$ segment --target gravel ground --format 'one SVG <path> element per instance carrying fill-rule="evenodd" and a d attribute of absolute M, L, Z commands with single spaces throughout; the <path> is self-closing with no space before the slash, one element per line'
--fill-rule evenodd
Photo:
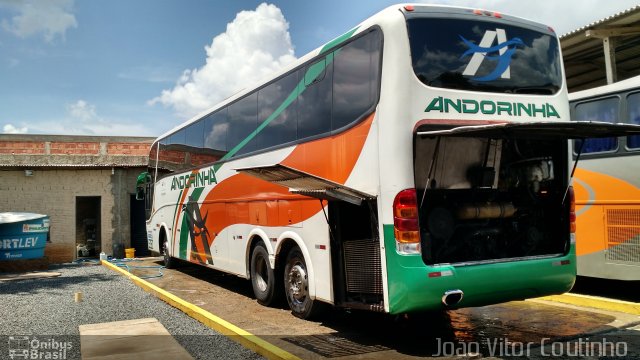
<path fill-rule="evenodd" d="M 67 359 L 80 359 L 79 325 L 153 317 L 159 320 L 162 324 L 195 359 L 261 359 L 259 355 L 247 349 L 204 325 L 139 288 L 128 279 L 102 266 L 67 264 L 50 269 L 63 274 L 59 277 L 44 279 L 0 282 L 0 358 L 6 358 L 13 341 L 27 337 L 45 342 L 52 338 L 55 343 L 69 341 L 73 344 L 66 354 Z M 83 292 L 83 301 L 78 303 L 74 301 L 74 292 Z"/>

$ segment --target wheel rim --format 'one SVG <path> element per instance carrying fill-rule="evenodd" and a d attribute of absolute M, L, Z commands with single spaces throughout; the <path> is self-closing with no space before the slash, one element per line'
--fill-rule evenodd
<path fill-rule="evenodd" d="M 262 256 L 258 256 L 256 259 L 255 269 L 256 277 L 256 284 L 259 290 L 262 292 L 266 291 L 268 286 L 268 274 L 266 262 Z"/>
<path fill-rule="evenodd" d="M 289 291 L 292 300 L 298 304 L 304 302 L 307 296 L 307 278 L 306 271 L 303 265 L 299 264 L 292 266 L 288 274 L 288 284 L 287 284 Z"/>
<path fill-rule="evenodd" d="M 169 261 L 170 259 L 170 257 L 168 253 L 168 243 L 165 241 L 163 245 L 164 259 L 165 263 Z"/>

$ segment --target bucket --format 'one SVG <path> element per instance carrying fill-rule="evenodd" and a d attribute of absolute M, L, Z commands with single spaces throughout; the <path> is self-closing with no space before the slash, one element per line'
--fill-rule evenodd
<path fill-rule="evenodd" d="M 134 258 L 135 256 L 134 257 L 135 252 L 135 248 L 126 248 L 125 251 L 125 257 L 128 258 Z"/>

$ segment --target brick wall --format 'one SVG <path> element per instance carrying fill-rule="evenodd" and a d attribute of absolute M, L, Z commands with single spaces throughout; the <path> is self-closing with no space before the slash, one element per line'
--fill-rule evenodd
<path fill-rule="evenodd" d="M 0 141 L 0 154 L 45 154 L 45 142 L 25 141 Z"/>
<path fill-rule="evenodd" d="M 51 263 L 71 262 L 76 258 L 76 196 L 100 196 L 100 234 L 102 250 L 111 255 L 112 244 L 114 240 L 123 242 L 127 248 L 131 244 L 129 228 L 129 194 L 134 194 L 136 175 L 143 169 L 116 169 L 113 175 L 111 169 L 99 170 L 44 170 L 34 169 L 33 176 L 27 177 L 23 170 L 1 171 L 0 176 L 0 212 L 19 211 L 40 213 L 49 215 L 51 226 L 50 235 L 51 243 L 47 244 L 45 252 Z M 115 218 L 122 219 L 115 222 Z"/>

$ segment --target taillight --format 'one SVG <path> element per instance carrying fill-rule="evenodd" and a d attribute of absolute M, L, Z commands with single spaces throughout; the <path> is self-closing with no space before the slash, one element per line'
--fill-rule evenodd
<path fill-rule="evenodd" d="M 568 193 L 570 208 L 569 218 L 570 226 L 570 233 L 575 233 L 576 231 L 576 214 L 575 210 L 576 206 L 575 201 L 575 195 L 574 190 L 572 186 L 569 186 Z"/>
<path fill-rule="evenodd" d="M 395 198 L 393 204 L 394 226 L 394 235 L 395 235 L 397 251 L 404 254 L 414 254 L 420 252 L 420 242 L 418 216 L 417 198 L 415 189 L 407 189 L 398 193 Z"/>

